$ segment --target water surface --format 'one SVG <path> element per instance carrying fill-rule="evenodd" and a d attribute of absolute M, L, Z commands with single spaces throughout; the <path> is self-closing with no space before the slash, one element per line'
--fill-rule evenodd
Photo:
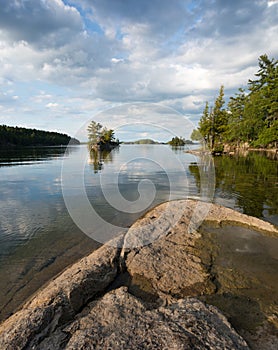
<path fill-rule="evenodd" d="M 193 155 L 185 153 L 183 149 L 172 150 L 166 145 L 121 145 L 119 149 L 94 161 L 88 157 L 83 170 L 76 166 L 77 161 L 87 146 L 64 148 L 49 148 L 0 151 L 0 284 L 1 319 L 8 316 L 15 308 L 53 276 L 70 264 L 99 246 L 99 243 L 89 238 L 76 226 L 68 212 L 63 199 L 61 176 L 61 166 L 66 164 L 72 178 L 71 186 L 76 206 L 82 214 L 82 201 L 79 197 L 80 184 L 76 179 L 82 174 L 88 198 L 95 210 L 104 221 L 112 224 L 119 228 L 129 226 L 141 215 L 151 207 L 170 199 L 202 198 L 202 189 L 200 183 L 200 169 L 198 165 L 199 159 Z M 216 189 L 213 201 L 274 223 L 278 224 L 278 189 L 277 162 L 257 153 L 253 153 L 246 157 L 229 157 L 215 158 Z M 155 196 L 148 207 L 129 214 L 108 203 L 103 192 L 108 192 L 114 199 L 118 196 L 115 186 L 115 176 L 117 186 L 123 198 L 136 204 L 139 197 L 138 185 L 143 180 L 154 184 L 149 189 L 155 188 Z"/>

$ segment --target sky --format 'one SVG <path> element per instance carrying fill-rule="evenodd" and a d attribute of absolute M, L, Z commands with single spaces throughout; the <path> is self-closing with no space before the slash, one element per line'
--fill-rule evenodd
<path fill-rule="evenodd" d="M 93 119 L 115 130 L 118 137 L 124 141 L 150 137 L 159 141 L 167 141 L 171 135 L 189 138 L 193 128 L 197 126 L 206 102 L 213 103 L 219 92 L 220 85 L 224 85 L 226 101 L 241 87 L 245 88 L 258 70 L 258 57 L 265 53 L 271 58 L 278 59 L 278 0 L 72 0 L 1 0 L 0 11 L 0 124 L 63 132 L 85 141 L 87 124 Z"/>

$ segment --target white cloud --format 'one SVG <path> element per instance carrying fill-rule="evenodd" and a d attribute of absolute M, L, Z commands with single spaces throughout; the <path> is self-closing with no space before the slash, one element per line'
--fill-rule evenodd
<path fill-rule="evenodd" d="M 51 109 L 55 108 L 54 109 L 60 105 L 57 103 L 53 103 L 51 102 L 47 104 L 46 107 Z"/>
<path fill-rule="evenodd" d="M 268 7 L 270 7 L 274 5 L 277 5 L 278 4 L 278 0 L 270 0 L 272 1 L 268 1 Z"/>
<path fill-rule="evenodd" d="M 84 123 L 102 108 L 123 102 L 158 102 L 182 112 L 196 122 L 202 112 L 205 101 L 212 101 L 218 92 L 220 85 L 224 84 L 226 92 L 232 93 L 239 87 L 244 86 L 257 70 L 257 60 L 260 55 L 266 53 L 271 57 L 278 57 L 278 46 L 276 38 L 278 27 L 278 10 L 277 1 L 228 1 L 152 0 L 109 1 L 83 0 L 29 0 L 25 1 L 3 0 L 0 9 L 0 102 L 1 106 L 0 121 L 11 121 L 48 128 L 58 128 L 72 133 L 79 123 Z M 102 116 L 108 125 L 115 119 Z M 159 122 L 159 112 L 152 115 Z M 128 115 L 134 121 L 134 115 Z"/>

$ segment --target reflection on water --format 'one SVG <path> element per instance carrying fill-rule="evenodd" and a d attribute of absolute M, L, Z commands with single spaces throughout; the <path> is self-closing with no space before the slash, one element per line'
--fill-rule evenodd
<path fill-rule="evenodd" d="M 77 146 L 66 149 L 61 147 L 6 151 L 0 150 L 0 185 L 1 191 L 0 206 L 0 304 L 2 305 L 0 319 L 5 317 L 45 282 L 75 260 L 95 249 L 99 244 L 82 233 L 73 222 L 64 204 L 61 185 L 61 164 L 67 164 L 71 175 L 71 186 L 77 208 L 82 212 L 79 182 L 75 180 L 81 175 L 85 183 L 87 196 L 97 213 L 106 221 L 119 227 L 127 227 L 152 206 L 171 199 L 193 197 L 202 198 L 203 193 L 200 184 L 200 176 L 206 163 L 195 156 L 184 152 L 184 147 L 173 151 L 166 145 L 122 145 L 108 154 L 87 155 L 88 161 L 84 169 L 79 169 L 77 160 L 87 146 Z M 277 182 L 277 162 L 251 153 L 247 158 L 237 157 L 233 158 L 225 157 L 215 159 L 216 179 L 216 194 L 215 201 L 252 215 L 277 223 Z M 111 204 L 120 195 L 128 201 L 130 209 L 136 209 L 136 202 L 140 195 L 138 185 L 147 180 L 152 182 L 155 190 L 155 197 L 148 207 L 141 211 L 128 213 Z M 104 193 L 113 201 L 108 203 Z"/>
<path fill-rule="evenodd" d="M 113 152 L 110 151 L 112 150 L 96 150 L 92 148 L 89 151 L 89 163 L 92 167 L 95 174 L 96 173 L 102 170 L 104 165 L 104 163 L 108 163 L 113 161 Z M 119 149 L 117 148 L 113 150 L 115 151 L 114 152 Z"/>
<path fill-rule="evenodd" d="M 39 148 L 31 147 L 21 149 L 17 148 L 7 149 L 0 149 L 0 167 L 7 166 L 11 166 L 32 164 L 39 161 L 44 161 L 54 159 L 61 156 L 68 155 L 76 149 L 75 147 L 67 147 L 69 148 L 63 146 L 59 147 L 37 147 Z"/>
<path fill-rule="evenodd" d="M 0 150 L 0 187 L 1 191 L 0 204 L 0 300 L 1 308 L 0 319 L 5 317 L 45 282 L 72 262 L 95 248 L 97 244 L 84 235 L 73 223 L 67 213 L 61 191 L 61 166 L 62 160 L 70 159 L 74 153 L 79 152 L 78 147 L 57 147 L 55 148 L 34 148 L 19 150 Z"/>
<path fill-rule="evenodd" d="M 124 145 L 112 152 L 113 161 L 104 163 L 101 174 L 97 176 L 92 177 L 92 173 L 85 173 L 86 190 L 90 201 L 95 210 L 105 221 L 117 226 L 129 226 L 140 216 L 152 207 L 168 200 L 179 199 L 185 199 L 189 197 L 200 196 L 199 190 L 196 194 L 196 186 L 193 177 L 188 170 L 189 163 L 196 159 L 194 155 L 186 154 L 183 147 L 173 153 L 170 147 L 163 145 Z M 142 211 L 142 199 L 146 204 Z M 141 198 L 142 193 L 146 194 Z M 141 194 L 139 190 L 144 190 Z"/>
<path fill-rule="evenodd" d="M 249 152 L 244 156 L 238 156 L 228 157 L 230 156 L 214 157 L 216 183 L 215 198 L 215 202 L 240 211 L 248 215 L 259 217 L 278 225 L 278 161 L 267 157 L 266 158 L 265 154 L 257 152 Z M 192 163 L 189 167 L 190 172 L 194 176 L 197 186 L 200 187 L 200 180 L 199 169 L 196 163 Z"/>

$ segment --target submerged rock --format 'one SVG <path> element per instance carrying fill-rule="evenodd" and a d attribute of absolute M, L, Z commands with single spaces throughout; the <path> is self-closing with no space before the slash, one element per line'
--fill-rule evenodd
<path fill-rule="evenodd" d="M 174 349 L 248 349 L 247 343 L 233 328 L 222 313 L 213 306 L 206 305 L 201 299 L 216 304 L 214 297 L 219 295 L 224 279 L 220 279 L 214 265 L 218 247 L 216 242 L 204 238 L 204 232 L 197 228 L 205 217 L 206 222 L 218 226 L 228 223 L 237 223 L 262 231 L 270 236 L 278 236 L 278 230 L 273 226 L 262 221 L 219 206 L 189 200 L 165 203 L 152 210 L 134 224 L 124 237 L 119 237 L 78 262 L 51 281 L 25 304 L 21 309 L 0 325 L 0 349 L 7 349 Z M 243 329 L 242 333 L 254 349 L 275 349 L 275 329 L 269 333 L 265 330 L 260 340 Z M 220 297 L 234 308 L 235 295 L 231 298 L 227 297 L 228 285 Z M 236 274 L 231 274 L 232 278 L 236 278 Z M 244 289 L 249 284 L 244 282 Z M 268 328 L 264 322 L 264 330 Z M 270 340 L 266 341 L 268 335 Z"/>

